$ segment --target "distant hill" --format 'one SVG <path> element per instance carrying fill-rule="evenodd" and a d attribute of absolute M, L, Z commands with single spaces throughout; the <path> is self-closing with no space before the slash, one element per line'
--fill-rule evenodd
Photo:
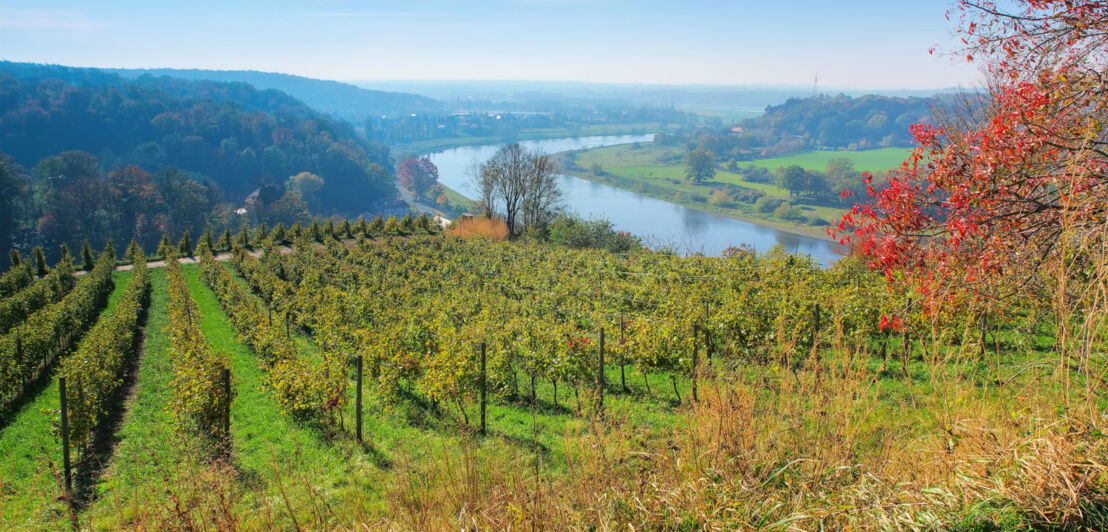
<path fill-rule="evenodd" d="M 209 185 L 216 201 L 234 203 L 262 185 L 281 187 L 289 177 L 307 171 L 322 178 L 316 212 L 356 214 L 372 209 L 372 205 L 397 197 L 387 148 L 359 136 L 350 124 L 334 119 L 277 90 L 259 90 L 244 82 L 189 81 L 175 78 L 144 76 L 132 79 L 96 69 L 0 61 L 0 149 L 25 168 L 37 168 L 43 159 L 75 149 L 92 155 L 100 169 L 107 171 L 133 165 L 152 173 L 170 167 L 184 169 Z M 38 178 L 54 175 L 38 171 Z"/>
<path fill-rule="evenodd" d="M 142 76 L 167 76 L 181 79 L 247 83 L 259 89 L 276 89 L 295 97 L 315 109 L 359 125 L 370 116 L 442 112 L 446 110 L 446 103 L 420 95 L 366 89 L 342 82 L 309 78 L 287 74 L 250 71 L 236 71 L 189 69 L 104 69 L 132 79 Z"/>
<path fill-rule="evenodd" d="M 910 124 L 935 122 L 933 111 L 953 105 L 957 97 L 947 94 L 939 94 L 928 97 L 893 97 L 872 94 L 856 97 L 840 94 L 835 96 L 822 95 L 803 98 L 791 98 L 779 105 L 768 106 L 760 116 L 721 127 L 705 127 L 686 129 L 656 136 L 654 142 L 663 145 L 681 145 L 710 152 L 719 160 L 735 159 L 740 161 L 817 149 L 834 150 L 855 150 L 885 147 L 910 147 L 914 145 Z"/>

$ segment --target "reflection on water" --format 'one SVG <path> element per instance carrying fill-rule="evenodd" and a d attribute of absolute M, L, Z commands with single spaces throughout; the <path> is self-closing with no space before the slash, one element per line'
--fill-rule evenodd
<path fill-rule="evenodd" d="M 839 257 L 839 246 L 828 241 L 795 235 L 770 228 L 665 202 L 633 192 L 568 176 L 562 176 L 561 183 L 569 209 L 581 215 L 608 218 L 618 230 L 628 231 L 641 237 L 652 247 L 669 247 L 681 253 L 702 253 L 716 255 L 731 246 L 748 245 L 761 252 L 780 244 L 788 251 L 808 254 L 827 264 Z M 438 168 L 442 183 L 470 197 L 477 197 L 471 182 L 470 170 L 475 162 L 480 163 L 492 156 L 500 146 L 494 145 L 456 148 L 428 155 Z M 651 142 L 653 135 L 621 135 L 542 140 L 520 142 L 527 149 L 538 149 L 548 153 L 636 142 Z"/>

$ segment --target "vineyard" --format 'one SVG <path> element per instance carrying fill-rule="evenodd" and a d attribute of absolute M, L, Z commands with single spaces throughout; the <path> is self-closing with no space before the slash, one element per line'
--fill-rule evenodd
<path fill-rule="evenodd" d="M 645 250 L 626 254 L 558 247 L 527 239 L 505 242 L 437 234 L 423 220 L 398 220 L 255 229 L 159 247 L 165 267 L 149 267 L 141 250 L 129 246 L 123 262 L 132 266 L 113 273 L 113 252 L 102 254 L 88 274 L 75 275 L 69 258 L 41 276 L 23 264 L 0 277 L 0 522 L 17 529 L 573 529 L 1005 528 L 1024 526 L 1106 526 L 1105 443 L 1075 416 L 1059 413 L 1073 396 L 1060 383 L 1087 379 L 1077 369 L 1038 362 L 1053 350 L 1053 332 L 1039 309 L 1027 304 L 988 316 L 972 306 L 937 315 L 918 312 L 908 295 L 891 291 L 886 280 L 848 257 L 829 268 L 778 249 L 762 255 L 738 250 L 723 257 L 683 257 Z M 1104 402 L 1098 390 L 1082 400 Z"/>

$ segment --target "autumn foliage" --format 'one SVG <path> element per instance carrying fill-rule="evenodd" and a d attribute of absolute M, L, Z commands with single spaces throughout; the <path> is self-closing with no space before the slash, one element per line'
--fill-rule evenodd
<path fill-rule="evenodd" d="M 889 280 L 922 296 L 923 311 L 931 313 L 968 303 L 991 305 L 1022 294 L 1042 296 L 1062 279 L 1072 277 L 1075 261 L 1089 260 L 1087 251 L 1104 240 L 1108 207 L 1108 158 L 1104 125 L 1108 103 L 1105 66 L 1108 47 L 1108 1 L 1025 0 L 1013 3 L 962 1 L 950 16 L 958 18 L 966 60 L 984 65 L 991 83 L 985 95 L 939 125 L 914 125 L 911 130 L 919 147 L 879 185 L 867 178 L 869 199 L 859 203 L 830 232 L 842 242 L 858 246 L 872 267 L 884 273 Z"/>

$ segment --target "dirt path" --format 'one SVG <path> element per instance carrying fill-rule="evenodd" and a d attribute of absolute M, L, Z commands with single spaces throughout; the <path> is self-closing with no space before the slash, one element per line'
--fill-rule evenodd
<path fill-rule="evenodd" d="M 232 253 L 227 252 L 214 255 L 215 261 L 229 261 L 232 257 Z M 151 261 L 146 263 L 148 268 L 160 268 L 165 267 L 166 263 L 163 259 L 158 261 Z M 193 257 L 184 257 L 178 259 L 179 263 L 184 264 L 190 264 L 198 262 L 198 259 Z M 133 269 L 133 264 L 123 264 L 115 267 L 115 271 L 128 271 Z M 278 250 L 283 255 L 292 253 L 292 247 L 279 247 Z M 254 257 L 259 257 L 263 254 L 261 250 L 250 250 L 249 254 Z M 76 271 L 75 275 L 83 275 L 88 272 L 82 271 Z"/>

